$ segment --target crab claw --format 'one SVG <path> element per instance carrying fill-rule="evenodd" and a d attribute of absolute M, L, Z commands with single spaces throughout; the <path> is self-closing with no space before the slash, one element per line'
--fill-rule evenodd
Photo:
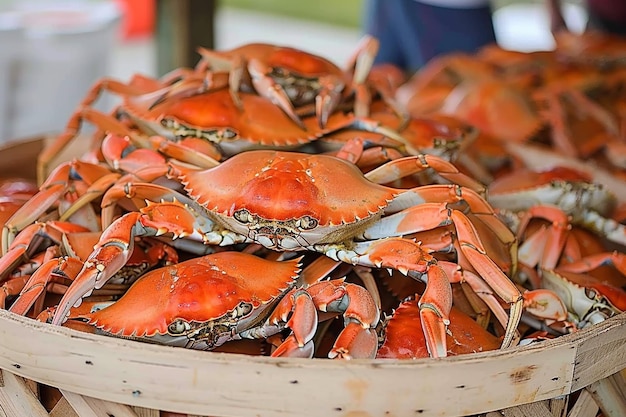
<path fill-rule="evenodd" d="M 271 355 L 278 356 L 302 357 L 309 353 L 313 356 L 314 350 L 312 340 L 317 329 L 318 317 L 317 311 L 342 314 L 346 323 L 343 331 L 339 334 L 333 347 L 328 354 L 329 358 L 374 358 L 377 350 L 377 335 L 373 329 L 379 321 L 380 313 L 374 301 L 366 289 L 357 285 L 346 283 L 342 279 L 318 282 L 305 289 L 296 289 L 282 299 L 269 319 L 270 324 L 278 325 L 289 318 L 287 325 L 293 332 Z"/>
<path fill-rule="evenodd" d="M 292 103 L 289 97 L 281 85 L 275 82 L 272 78 L 267 75 L 269 68 L 256 59 L 252 58 L 248 60 L 248 70 L 253 84 L 258 93 L 262 96 L 267 98 L 284 111 L 287 116 L 297 124 L 301 129 L 306 130 L 305 125 L 295 111 Z"/>
<path fill-rule="evenodd" d="M 312 340 L 308 342 L 304 345 L 300 346 L 294 334 L 290 334 L 272 353 L 272 357 L 291 357 L 312 358 L 314 353 L 314 344 Z"/>
<path fill-rule="evenodd" d="M 17 299 L 13 303 L 9 309 L 13 313 L 21 315 L 25 315 L 30 309 L 44 293 L 49 282 L 53 279 L 53 275 L 62 274 L 72 279 L 76 276 L 83 265 L 81 261 L 76 258 L 53 258 L 44 263 L 30 278 L 25 284 Z"/>
<path fill-rule="evenodd" d="M 117 220 L 104 232 L 90 257 L 86 260 L 82 269 L 59 303 L 52 321 L 52 325 L 61 325 L 72 307 L 81 303 L 83 297 L 90 295 L 93 290 L 100 288 L 117 272 L 125 265 L 132 255 L 134 244 L 133 228 L 142 214 L 138 212 L 132 212 Z"/>
<path fill-rule="evenodd" d="M 449 323 L 449 314 L 452 304 L 452 292 L 449 279 L 446 273 L 437 263 L 436 259 L 418 243 L 403 238 L 390 238 L 384 240 L 372 242 L 368 244 L 367 254 L 357 260 L 359 264 L 368 265 L 371 261 L 371 266 L 392 268 L 416 278 L 427 282 L 426 289 L 419 302 L 420 316 L 426 339 L 427 346 L 431 357 L 445 357 L 447 354 L 446 327 Z"/>
<path fill-rule="evenodd" d="M 341 101 L 342 96 L 342 92 L 345 86 L 345 82 L 340 77 L 333 75 L 327 75 L 319 78 L 319 81 L 322 86 L 321 90 L 315 98 L 315 110 L 320 128 L 325 128 L 329 117 L 337 107 Z"/>
<path fill-rule="evenodd" d="M 523 293 L 525 310 L 534 316 L 539 318 L 560 321 L 565 321 L 568 316 L 567 310 L 562 300 L 554 291 L 545 289 L 537 289 L 535 290 L 527 291 Z"/>

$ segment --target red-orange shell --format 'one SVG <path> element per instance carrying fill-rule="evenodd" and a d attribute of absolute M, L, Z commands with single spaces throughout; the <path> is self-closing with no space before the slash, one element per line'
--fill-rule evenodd
<path fill-rule="evenodd" d="M 251 43 L 224 53 L 224 55 L 236 56 L 239 55 L 247 59 L 255 58 L 261 61 L 270 67 L 280 67 L 307 77 L 314 77 L 329 74 L 341 74 L 340 68 L 330 61 L 324 58 L 295 48 L 259 43 Z"/>
<path fill-rule="evenodd" d="M 409 301 L 401 304 L 396 310 L 393 317 L 387 325 L 385 341 L 378 351 L 377 358 L 398 359 L 412 359 L 429 357 L 419 314 L 419 309 L 416 301 Z M 449 333 L 447 337 L 448 352 L 450 356 L 498 349 L 500 345 L 499 339 L 481 327 L 471 318 L 453 307 L 450 313 L 450 323 L 448 327 Z"/>
<path fill-rule="evenodd" d="M 188 322 L 207 322 L 221 318 L 243 302 L 251 304 L 254 309 L 271 301 L 291 288 L 299 272 L 299 264 L 297 260 L 280 262 L 268 260 L 240 252 L 227 251 L 196 258 L 149 272 L 137 281 L 120 300 L 107 308 L 83 316 L 89 319 L 90 323 L 112 334 L 128 336 L 150 336 L 167 333 L 168 325 L 177 319 L 183 319 Z"/>
<path fill-rule="evenodd" d="M 381 211 L 394 196 L 394 190 L 371 182 L 364 177 L 357 167 L 348 162 L 331 156 L 260 150 L 241 153 L 227 160 L 218 167 L 203 171 L 191 171 L 182 175 L 181 180 L 189 193 L 210 211 L 229 216 L 239 209 L 244 209 L 265 219 L 282 221 L 310 216 L 318 220 L 320 226 L 337 225 L 356 222 Z"/>

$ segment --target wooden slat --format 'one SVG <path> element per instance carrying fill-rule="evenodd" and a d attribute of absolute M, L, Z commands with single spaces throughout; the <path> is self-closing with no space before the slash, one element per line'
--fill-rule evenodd
<path fill-rule="evenodd" d="M 50 413 L 50 417 L 79 417 L 75 410 L 74 410 L 65 397 L 61 397 Z"/>
<path fill-rule="evenodd" d="M 62 394 L 66 398 L 68 402 L 77 413 L 79 417 L 109 417 L 113 416 L 118 417 L 137 417 L 137 414 L 129 406 L 82 395 L 77 394 L 65 390 L 61 390 Z"/>
<path fill-rule="evenodd" d="M 573 406 L 568 415 L 568 417 L 596 417 L 599 410 L 599 408 L 589 392 L 586 390 L 582 390 L 576 402 Z"/>
<path fill-rule="evenodd" d="M 9 372 L 0 370 L 2 377 L 2 384 L 0 387 L 0 416 L 7 417 L 49 417 L 48 413 L 25 383 L 23 379 Z"/>
<path fill-rule="evenodd" d="M 626 369 L 609 376 L 611 377 L 608 378 L 611 378 L 615 387 L 618 389 L 622 396 L 626 398 Z"/>
<path fill-rule="evenodd" d="M 506 417 L 553 417 L 553 415 L 550 411 L 545 401 L 538 401 L 540 402 L 535 402 L 501 410 L 502 414 Z"/>
<path fill-rule="evenodd" d="M 141 407 L 131 407 L 133 410 L 137 415 L 137 417 L 160 417 L 160 412 L 159 410 Z"/>
<path fill-rule="evenodd" d="M 620 386 L 624 382 L 617 372 L 618 377 L 608 377 L 593 383 L 588 387 L 586 389 L 591 395 L 602 411 L 605 417 L 622 417 L 626 416 L 626 398 L 623 394 L 624 387 Z"/>
<path fill-rule="evenodd" d="M 626 368 L 626 320 L 622 320 L 622 325 L 615 329 L 615 331 L 607 332 L 607 328 L 600 325 L 593 326 L 588 329 L 590 337 L 586 337 L 578 343 L 572 386 L 572 392 L 577 391 L 599 380 L 607 377 L 625 368 Z M 621 313 L 620 320 L 625 317 L 626 313 Z"/>
<path fill-rule="evenodd" d="M 554 398 L 549 401 L 549 408 L 551 412 L 554 417 L 565 417 L 567 412 L 569 396 L 563 396 Z"/>

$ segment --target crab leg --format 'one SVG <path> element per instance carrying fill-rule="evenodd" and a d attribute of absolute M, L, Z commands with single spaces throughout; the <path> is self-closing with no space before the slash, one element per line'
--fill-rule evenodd
<path fill-rule="evenodd" d="M 159 201 L 167 199 L 173 199 L 187 206 L 195 207 L 195 202 L 183 194 L 164 186 L 150 183 L 134 182 L 131 177 L 126 176 L 122 178 L 104 194 L 101 204 L 102 212 L 101 218 L 102 228 L 104 229 L 112 223 L 115 205 L 120 203 L 121 199 L 130 199 L 134 206 L 128 209 L 131 211 L 146 206 L 146 200 L 153 201 Z"/>
<path fill-rule="evenodd" d="M 35 240 L 36 237 L 43 237 L 51 240 L 55 243 L 60 243 L 65 233 L 77 233 L 90 231 L 84 227 L 73 223 L 57 221 L 51 221 L 46 223 L 35 223 L 25 228 L 22 232 L 18 234 L 15 240 L 5 255 L 0 258 L 0 281 L 3 281 L 5 277 L 11 273 L 19 263 L 27 260 L 38 248 L 33 246 L 39 246 Z"/>
<path fill-rule="evenodd" d="M 92 184 L 101 178 L 112 173 L 107 168 L 94 164 L 87 163 L 79 161 L 73 161 L 62 164 L 55 169 L 41 186 L 40 191 L 14 213 L 4 226 L 2 236 L 2 253 L 6 254 L 9 246 L 17 233 L 30 224 L 34 222 L 39 218 L 61 198 L 68 190 L 70 182 L 77 176 L 84 180 L 87 184 Z"/>
<path fill-rule="evenodd" d="M 609 265 L 613 266 L 624 275 L 626 275 L 626 254 L 615 251 L 613 252 L 606 252 L 590 255 L 576 261 L 570 263 L 559 265 L 559 269 L 565 271 L 579 273 L 587 272 L 599 267 Z"/>
<path fill-rule="evenodd" d="M 348 61 L 348 68 L 353 69 L 353 78 L 351 83 L 351 87 L 355 94 L 354 113 L 357 117 L 367 117 L 370 113 L 369 109 L 371 102 L 371 94 L 366 84 L 368 75 L 371 70 L 380 45 L 379 41 L 375 38 L 370 36 L 364 36 L 356 50 Z"/>
<path fill-rule="evenodd" d="M 524 213 L 518 226 L 517 235 L 518 239 L 521 239 L 530 221 L 534 218 L 541 218 L 551 222 L 550 230 L 545 233 L 539 233 L 541 240 L 530 237 L 520 246 L 519 250 L 520 260 L 529 266 L 538 266 L 548 269 L 553 269 L 558 263 L 566 243 L 569 231 L 571 228 L 567 214 L 557 207 L 543 205 L 531 207 Z M 543 251 L 541 247 L 535 245 L 543 245 Z"/>
<path fill-rule="evenodd" d="M 421 154 L 393 160 L 365 174 L 365 177 L 371 181 L 380 184 L 385 184 L 406 176 L 421 172 L 431 168 L 444 179 L 472 190 L 481 195 L 486 195 L 486 189 L 485 185 L 462 173 L 451 163 L 442 158 L 431 155 Z"/>
<path fill-rule="evenodd" d="M 462 269 L 459 264 L 445 261 L 440 261 L 439 264 L 444 270 L 452 283 L 457 283 L 466 282 L 474 292 L 489 308 L 494 314 L 499 323 L 506 329 L 509 318 L 501 304 L 495 297 L 491 288 L 477 275 L 471 271 Z"/>
<path fill-rule="evenodd" d="M 54 277 L 60 275 L 67 276 L 71 279 L 77 275 L 83 265 L 81 261 L 75 258 L 53 258 L 43 264 L 30 278 L 21 291 L 18 298 L 9 309 L 9 311 L 20 315 L 25 315 L 28 311 L 44 293 L 44 291 Z M 39 315 L 39 310 L 34 313 Z"/>
<path fill-rule="evenodd" d="M 564 321 L 567 319 L 568 313 L 566 308 L 562 300 L 554 291 L 542 288 L 523 292 L 525 310 L 534 316 L 543 319 L 547 319 L 557 321 Z"/>
<path fill-rule="evenodd" d="M 129 85 L 117 80 L 109 78 L 103 78 L 94 84 L 77 107 L 76 111 L 72 114 L 64 130 L 53 143 L 46 147 L 39 155 L 37 165 L 37 177 L 39 183 L 43 182 L 49 167 L 54 158 L 76 137 L 83 121 L 90 121 L 99 126 L 104 117 L 114 121 L 115 119 L 96 111 L 91 108 L 104 90 L 120 96 L 133 97 L 137 101 L 149 103 L 153 101 L 155 97 L 162 97 L 170 87 L 168 78 L 162 81 L 136 77 Z M 187 71 L 181 70 L 167 76 L 170 78 L 184 76 Z"/>
<path fill-rule="evenodd" d="M 67 221 L 80 210 L 88 204 L 102 196 L 105 192 L 108 189 L 120 178 L 120 174 L 116 173 L 109 173 L 99 179 L 89 186 L 87 190 L 64 211 L 59 218 L 60 221 Z"/>
<path fill-rule="evenodd" d="M 486 254 L 473 226 L 467 217 L 461 213 L 453 210 L 449 214 L 453 220 L 458 233 L 460 247 L 463 255 L 486 282 L 502 299 L 510 305 L 509 319 L 505 331 L 505 335 L 502 344 L 502 348 L 506 348 L 511 346 L 516 335 L 523 308 L 523 298 L 518 289 L 512 282 Z"/>
<path fill-rule="evenodd" d="M 429 220 L 428 214 L 432 215 L 433 211 L 421 211 L 430 210 L 426 204 L 449 203 L 455 207 L 458 203 L 463 203 L 469 206 L 471 213 L 487 226 L 496 236 L 500 244 L 506 249 L 511 260 L 512 272 L 516 269 L 517 259 L 517 243 L 515 235 L 510 230 L 497 216 L 489 204 L 479 195 L 471 190 L 455 185 L 432 185 L 419 187 L 403 192 L 394 199 L 385 210 L 386 216 L 364 231 L 361 238 L 366 239 L 378 239 L 388 236 L 399 236 L 411 234 L 435 228 L 442 225 L 437 223 L 441 219 L 438 215 Z"/>
<path fill-rule="evenodd" d="M 3 227 L 2 236 L 2 256 L 4 257 L 13 245 L 14 241 L 19 232 L 35 221 L 49 209 L 53 204 L 59 200 L 66 190 L 65 185 L 59 184 L 54 184 L 38 193 L 12 215 Z"/>
<path fill-rule="evenodd" d="M 65 319 L 71 307 L 80 305 L 83 297 L 90 295 L 93 290 L 100 288 L 118 271 L 123 267 L 130 258 L 134 247 L 134 237 L 141 226 L 138 222 L 141 213 L 133 212 L 124 216 L 110 226 L 102 235 L 92 254 L 87 260 L 71 286 L 61 299 L 53 317 L 52 324 L 60 325 Z"/>
<path fill-rule="evenodd" d="M 30 277 L 28 274 L 23 276 L 15 277 L 5 282 L 0 288 L 0 309 L 6 309 L 6 300 L 8 297 L 18 295 L 23 288 Z"/>

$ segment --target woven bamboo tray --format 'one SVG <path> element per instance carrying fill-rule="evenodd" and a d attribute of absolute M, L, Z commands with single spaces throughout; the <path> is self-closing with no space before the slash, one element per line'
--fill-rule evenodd
<path fill-rule="evenodd" d="M 456 416 L 483 415 L 490 417 L 597 416 L 599 407 L 605 417 L 626 417 L 626 385 L 623 371 L 626 367 L 626 313 L 577 333 L 525 347 L 435 360 L 369 360 L 335 361 L 323 359 L 282 359 L 188 350 L 88 334 L 45 324 L 0 310 L 0 417 L 55 416 L 159 417 L 159 410 L 206 416 L 328 416 L 349 417 L 384 416 Z M 39 138 L 0 150 L 0 172 L 33 176 L 34 160 L 43 143 Z M 34 382 L 59 388 L 64 397 L 49 414 L 33 392 Z"/>

